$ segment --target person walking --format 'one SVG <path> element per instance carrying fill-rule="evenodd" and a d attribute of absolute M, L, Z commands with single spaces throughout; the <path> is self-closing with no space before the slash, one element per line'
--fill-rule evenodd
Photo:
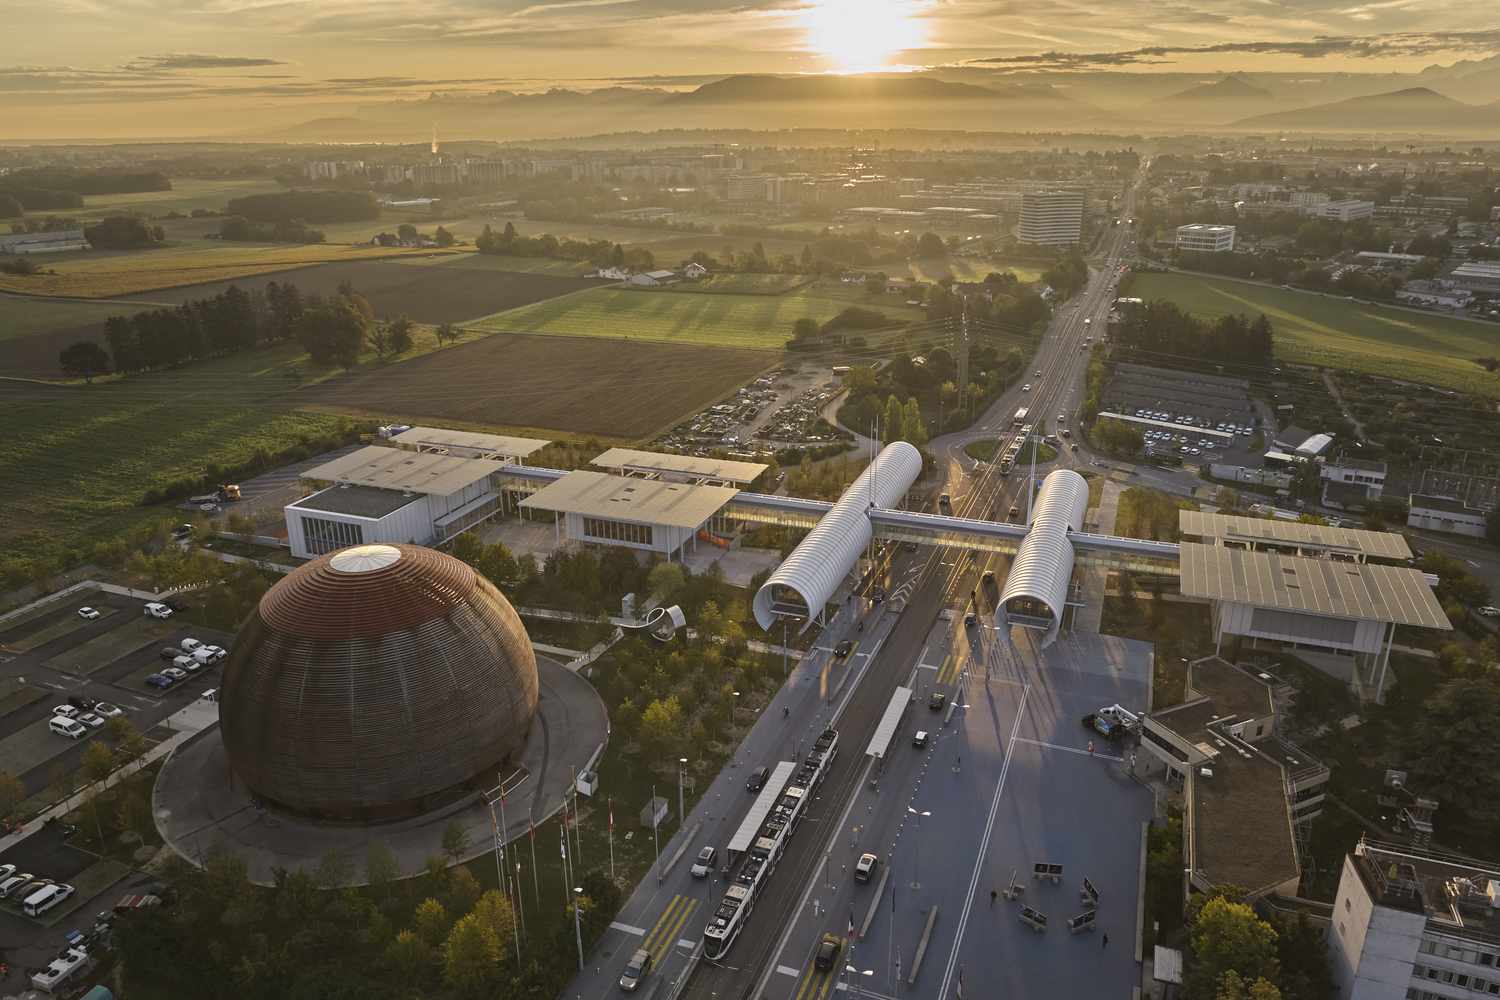
<path fill-rule="evenodd" d="M 990 893 L 990 904 L 992 908 L 996 902 L 997 896 L 997 890 L 992 889 Z"/>
<path fill-rule="evenodd" d="M 1109 942 L 1109 937 L 1107 933 L 1102 934 L 1102 943 L 1101 947 L 1106 949 Z"/>

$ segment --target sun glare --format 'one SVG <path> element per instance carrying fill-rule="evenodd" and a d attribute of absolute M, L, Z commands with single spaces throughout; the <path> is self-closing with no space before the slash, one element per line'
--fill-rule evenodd
<path fill-rule="evenodd" d="M 917 15 L 921 4 L 912 0 L 814 0 L 812 6 L 801 12 L 809 47 L 828 61 L 830 69 L 844 74 L 892 69 L 892 57 L 904 50 L 920 46 L 925 42 L 925 27 Z"/>

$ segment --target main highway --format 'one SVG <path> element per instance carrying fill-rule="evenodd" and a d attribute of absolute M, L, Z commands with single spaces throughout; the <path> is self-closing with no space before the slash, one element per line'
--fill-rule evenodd
<path fill-rule="evenodd" d="M 645 941 L 657 956 L 656 998 L 762 998 L 791 932 L 792 919 L 802 907 L 872 765 L 863 751 L 896 687 L 907 682 L 943 607 L 963 613 L 982 572 L 993 567 L 1002 580 L 1003 556 L 933 548 L 911 553 L 891 544 L 879 566 L 820 636 L 817 646 L 824 651 L 844 638 L 859 639 L 861 651 L 851 657 L 847 690 L 824 702 L 812 684 L 800 683 L 783 691 L 757 729 L 775 725 L 779 707 L 807 738 L 830 721 L 841 733 L 841 747 L 800 827 L 754 906 L 754 912 L 723 962 L 701 959 L 701 929 L 724 887 L 718 879 L 693 887 L 680 870 L 669 873 L 678 885 L 639 886 L 614 928 L 622 940 L 601 944 L 606 959 L 576 981 L 568 995 L 599 998 L 607 994 L 634 947 Z M 996 400 L 969 431 L 936 439 L 930 446 L 942 464 L 942 490 L 951 495 L 954 514 L 1002 520 L 1013 503 L 1025 514 L 1026 465 L 1002 478 L 996 464 L 980 465 L 974 474 L 966 473 L 962 445 L 979 437 L 1000 438 L 1002 449 L 1014 433 L 1009 422 L 1016 406 L 1027 405 L 1038 435 L 1056 413 L 1073 414 L 1081 402 L 1088 357 L 1084 338 L 1103 334 L 1130 226 L 1107 224 L 1085 289 L 1059 308 L 1032 361 L 1031 392 L 1013 389 Z M 679 848 L 688 853 L 679 868 L 685 868 L 700 843 L 724 844 L 750 803 L 748 794 L 719 805 L 743 779 L 743 769 L 716 782 L 704 801 L 713 830 L 688 824 L 699 833 L 695 842 L 669 845 L 664 857 Z M 795 742 L 785 739 L 779 748 L 759 744 L 741 758 L 745 768 L 791 758 Z M 877 586 L 892 595 L 892 601 L 877 605 L 866 597 Z M 1118 214 L 1133 215 L 1135 189 L 1130 189 Z M 1059 462 L 1071 465 L 1075 454 L 1063 449 Z"/>

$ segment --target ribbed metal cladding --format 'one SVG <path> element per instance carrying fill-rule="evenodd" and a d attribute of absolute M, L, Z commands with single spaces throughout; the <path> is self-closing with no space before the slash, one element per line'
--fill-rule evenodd
<path fill-rule="evenodd" d="M 1044 479 L 1035 502 L 1029 531 L 1019 547 L 1001 596 L 1001 606 L 1013 598 L 1024 597 L 1043 602 L 1052 611 L 1052 620 L 1043 640 L 1044 647 L 1055 640 L 1059 629 L 1074 565 L 1074 550 L 1068 534 L 1081 530 L 1088 505 L 1089 492 L 1087 480 L 1073 470 L 1055 470 Z"/>
<path fill-rule="evenodd" d="M 820 613 L 846 574 L 853 568 L 873 534 L 868 511 L 873 507 L 891 507 L 901 502 L 922 471 L 921 451 L 906 441 L 896 441 L 885 447 L 758 590 L 752 605 L 759 626 L 767 630 L 774 622 L 773 593 L 783 586 L 800 594 L 811 615 Z"/>
<path fill-rule="evenodd" d="M 531 643 L 515 610 L 496 588 L 460 561 L 431 549 L 400 545 L 400 559 L 364 572 L 341 572 L 333 567 L 337 552 L 299 568 L 270 590 L 241 630 L 225 669 L 221 708 L 222 735 L 235 773 L 258 795 L 292 811 L 329 818 L 363 820 L 401 817 L 444 802 L 473 781 L 492 787 L 500 767 L 523 747 L 539 698 L 538 674 Z"/>

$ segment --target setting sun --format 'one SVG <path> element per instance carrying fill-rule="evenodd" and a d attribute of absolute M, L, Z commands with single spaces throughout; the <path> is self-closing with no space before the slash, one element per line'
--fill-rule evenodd
<path fill-rule="evenodd" d="M 814 4 L 802 13 L 809 48 L 826 59 L 834 70 L 847 73 L 876 71 L 891 68 L 892 57 L 902 51 L 923 45 L 926 40 L 926 30 L 918 14 L 921 5 L 913 0 L 815 0 Z"/>

